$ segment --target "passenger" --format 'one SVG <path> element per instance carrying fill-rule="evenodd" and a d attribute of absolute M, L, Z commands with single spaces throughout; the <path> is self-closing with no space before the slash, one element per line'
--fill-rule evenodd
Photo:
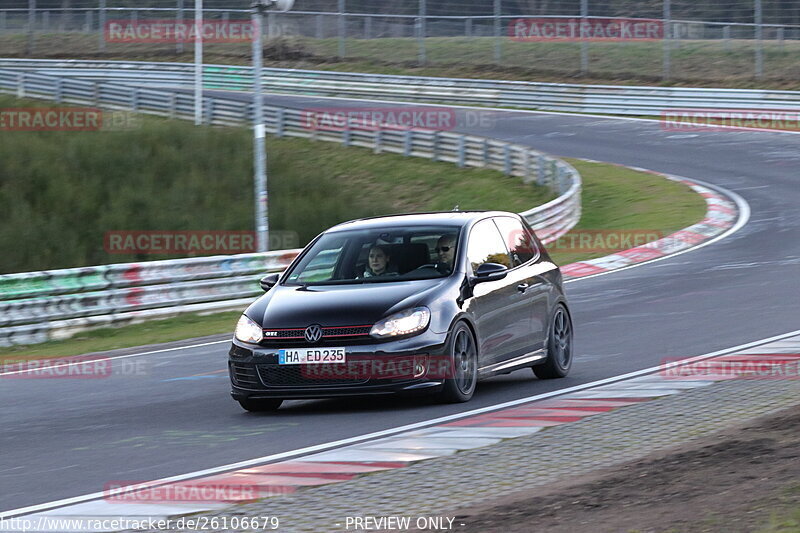
<path fill-rule="evenodd" d="M 396 276 L 397 272 L 392 271 L 389 264 L 391 259 L 386 248 L 380 245 L 373 245 L 370 249 L 368 257 L 368 263 L 361 277 L 365 278 L 381 276 Z"/>

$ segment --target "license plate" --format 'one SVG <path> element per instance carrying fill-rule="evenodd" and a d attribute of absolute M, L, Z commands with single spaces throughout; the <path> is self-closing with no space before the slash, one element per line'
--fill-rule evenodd
<path fill-rule="evenodd" d="M 345 348 L 311 348 L 307 349 L 280 349 L 278 352 L 279 365 L 304 364 L 344 363 L 346 360 Z"/>

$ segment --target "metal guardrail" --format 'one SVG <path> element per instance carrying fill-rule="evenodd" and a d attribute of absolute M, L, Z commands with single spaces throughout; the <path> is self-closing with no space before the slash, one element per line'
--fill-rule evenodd
<path fill-rule="evenodd" d="M 630 115 L 658 115 L 675 109 L 764 109 L 790 111 L 800 111 L 800 91 L 588 85 L 403 76 L 289 69 L 264 69 L 264 91 L 309 96 L 328 96 L 519 108 L 539 110 Z M 103 81 L 148 88 L 189 88 L 193 86 L 193 64 L 184 63 L 119 62 L 109 61 L 0 59 L 0 69 L 19 69 L 86 80 Z M 252 90 L 252 67 L 217 65 L 205 65 L 204 70 L 204 86 L 208 89 L 237 90 Z"/>
<path fill-rule="evenodd" d="M 41 342 L 95 326 L 187 312 L 240 309 L 259 292 L 256 280 L 265 272 L 284 269 L 299 250 L 285 250 L 276 252 L 112 265 L 0 276 L 0 346 Z M 581 179 L 576 170 L 566 163 L 526 147 L 491 139 L 449 132 L 389 129 L 363 130 L 346 128 L 338 131 L 322 130 L 310 126 L 305 112 L 294 109 L 269 107 L 264 110 L 266 131 L 279 136 L 294 136 L 330 141 L 382 151 L 451 162 L 461 166 L 490 168 L 550 187 L 560 195 L 556 199 L 522 214 L 548 243 L 564 234 L 578 222 L 581 211 Z M 194 104 L 192 95 L 162 89 L 144 88 L 115 82 L 95 81 L 16 70 L 0 70 L 0 92 L 67 103 L 128 110 L 169 117 L 193 119 Z M 252 103 L 221 97 L 206 97 L 204 101 L 205 123 L 217 125 L 239 125 L 252 123 Z"/>

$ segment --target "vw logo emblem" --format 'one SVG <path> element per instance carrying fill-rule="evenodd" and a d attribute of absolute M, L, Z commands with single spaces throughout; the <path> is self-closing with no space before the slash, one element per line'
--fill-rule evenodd
<path fill-rule="evenodd" d="M 322 326 L 315 324 L 306 328 L 304 332 L 304 336 L 306 341 L 310 343 L 315 343 L 319 341 L 322 337 Z"/>

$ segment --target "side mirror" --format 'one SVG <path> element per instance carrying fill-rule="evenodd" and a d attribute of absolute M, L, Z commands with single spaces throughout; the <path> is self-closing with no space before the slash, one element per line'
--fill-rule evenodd
<path fill-rule="evenodd" d="M 274 274 L 270 274 L 264 277 L 260 281 L 260 286 L 265 292 L 268 291 L 277 284 L 279 278 L 279 274 L 275 273 Z"/>
<path fill-rule="evenodd" d="M 488 262 L 480 265 L 476 271 L 476 278 L 473 280 L 477 283 L 500 280 L 506 277 L 509 269 L 504 265 Z"/>

